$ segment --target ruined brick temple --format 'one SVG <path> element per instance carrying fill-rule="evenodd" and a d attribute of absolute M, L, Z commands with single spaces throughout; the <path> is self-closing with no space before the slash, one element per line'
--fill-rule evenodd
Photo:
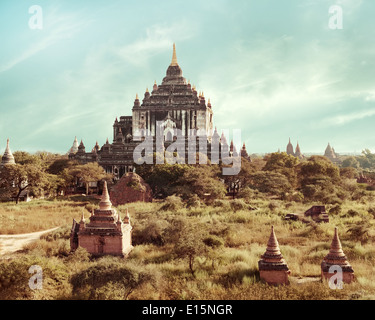
<path fill-rule="evenodd" d="M 205 153 L 210 160 L 214 154 L 216 158 L 223 154 L 233 155 L 237 154 L 235 146 L 228 144 L 224 135 L 220 136 L 213 126 L 213 112 L 210 99 L 206 100 L 203 92 L 197 92 L 196 87 L 183 77 L 182 70 L 178 64 L 175 45 L 173 45 L 172 61 L 161 84 L 157 85 L 156 80 L 151 92 L 147 89 L 141 101 L 137 93 L 132 110 L 132 116 L 123 116 L 116 119 L 113 125 L 113 143 L 107 141 L 101 148 L 97 142 L 91 152 L 86 152 L 83 140 L 79 144 L 76 138 L 69 152 L 69 157 L 82 163 L 97 162 L 104 168 L 107 173 L 112 173 L 117 181 L 125 174 L 134 170 L 134 163 L 133 154 L 136 147 L 148 136 L 153 139 L 154 148 L 156 152 L 156 136 L 162 135 L 162 149 L 167 150 L 176 140 L 178 133 L 183 136 L 185 143 L 185 157 L 191 147 L 197 152 Z M 245 147 L 239 153 L 247 155 Z M 187 143 L 196 140 L 192 147 Z"/>

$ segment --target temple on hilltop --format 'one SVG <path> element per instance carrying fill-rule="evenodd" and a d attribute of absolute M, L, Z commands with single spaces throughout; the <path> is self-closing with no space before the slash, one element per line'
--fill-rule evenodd
<path fill-rule="evenodd" d="M 71 250 L 73 251 L 80 247 L 84 248 L 91 254 L 95 256 L 112 255 L 126 257 L 132 249 L 132 242 L 131 237 L 132 229 L 129 214 L 127 210 L 123 221 L 122 221 L 119 213 L 113 208 L 110 199 L 106 182 L 104 182 L 104 188 L 102 198 L 99 204 L 99 209 L 95 209 L 92 213 L 87 224 L 83 213 L 79 224 L 74 219 L 73 222 L 70 237 Z"/>
<path fill-rule="evenodd" d="M 235 146 L 229 146 L 224 134 L 220 135 L 213 124 L 213 107 L 209 98 L 207 101 L 203 91 L 197 91 L 196 87 L 183 77 L 182 70 L 178 63 L 175 44 L 173 47 L 172 60 L 160 85 L 154 83 L 150 92 L 147 87 L 142 100 L 137 93 L 132 109 L 132 115 L 116 118 L 113 125 L 113 142 L 109 142 L 108 137 L 105 144 L 100 147 L 98 142 L 88 153 L 82 139 L 79 145 L 76 138 L 69 152 L 69 158 L 77 160 L 82 163 L 97 162 L 104 168 L 107 173 L 112 173 L 117 181 L 126 173 L 134 171 L 134 161 L 133 157 L 134 151 L 139 144 L 151 137 L 154 152 L 160 153 L 165 151 L 173 144 L 172 148 L 177 144 L 176 140 L 184 142 L 185 163 L 189 163 L 187 154 L 199 153 L 206 154 L 211 163 L 217 163 L 211 159 L 218 159 L 223 153 L 233 157 Z M 162 138 L 161 147 L 157 151 L 156 141 L 160 135 Z M 245 145 L 239 154 L 248 156 Z M 178 135 L 183 136 L 180 140 Z"/>
<path fill-rule="evenodd" d="M 295 151 L 294 152 L 294 148 L 291 142 L 291 140 L 289 137 L 289 142 L 286 149 L 286 153 L 289 155 L 291 155 L 300 159 L 303 159 L 304 157 L 304 155 L 302 153 L 298 141 L 297 144 Z"/>

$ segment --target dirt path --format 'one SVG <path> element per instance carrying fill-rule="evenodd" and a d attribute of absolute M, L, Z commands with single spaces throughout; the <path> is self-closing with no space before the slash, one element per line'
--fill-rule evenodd
<path fill-rule="evenodd" d="M 53 231 L 61 227 L 57 227 L 47 230 L 33 233 L 13 235 L 0 235 L 0 255 L 10 254 L 23 249 L 24 246 L 30 243 L 39 239 L 42 235 Z"/>

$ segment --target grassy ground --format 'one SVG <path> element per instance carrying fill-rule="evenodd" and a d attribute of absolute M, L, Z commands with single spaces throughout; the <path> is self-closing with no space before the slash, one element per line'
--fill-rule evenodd
<path fill-rule="evenodd" d="M 64 200 L 34 202 L 17 206 L 10 204 L 0 204 L 0 233 L 26 233 L 59 226 L 63 228 L 26 247 L 23 252 L 0 264 L 0 298 L 11 299 L 17 298 L 24 299 L 123 299 L 125 295 L 129 299 L 222 299 L 226 300 L 237 299 L 255 300 L 262 299 L 375 299 L 375 251 L 373 229 L 374 219 L 368 210 L 375 206 L 370 200 L 359 202 L 345 202 L 338 213 L 330 216 L 330 222 L 326 224 L 306 224 L 299 221 L 286 222 L 283 218 L 287 213 L 299 213 L 309 209 L 312 204 L 287 203 L 282 201 L 259 199 L 233 206 L 229 200 L 219 204 L 197 208 L 176 208 L 170 211 L 161 211 L 162 203 L 137 203 L 128 205 L 133 229 L 134 249 L 127 260 L 111 257 L 92 260 L 82 249 L 72 254 L 69 247 L 69 235 L 72 218 L 79 220 L 84 207 L 91 210 L 93 203 L 79 198 Z M 320 277 L 320 262 L 328 252 L 335 226 L 339 227 L 339 231 L 344 251 L 353 267 L 357 281 L 349 285 L 344 285 L 344 290 L 331 290 L 326 283 L 319 281 L 299 283 L 299 279 Z M 291 272 L 291 286 L 271 287 L 260 282 L 257 264 L 266 247 L 273 224 L 282 252 Z M 176 255 L 172 231 L 173 222 L 182 220 L 187 226 L 195 226 L 218 243 L 215 247 L 206 247 L 206 252 L 197 254 L 192 275 L 187 259 Z M 152 276 L 150 280 L 139 284 L 130 294 L 126 293 L 128 284 L 110 279 L 94 288 L 94 284 L 83 287 L 78 291 L 74 289 L 75 279 L 94 267 L 104 271 L 109 265 L 113 268 L 129 268 Z M 31 263 L 40 265 L 46 270 L 43 290 L 37 292 L 28 290 L 23 284 L 15 288 L 9 279 L 11 271 Z M 346 232 L 351 226 L 361 224 L 366 219 L 371 224 L 369 238 L 362 243 Z M 125 205 L 117 209 L 124 215 Z"/>

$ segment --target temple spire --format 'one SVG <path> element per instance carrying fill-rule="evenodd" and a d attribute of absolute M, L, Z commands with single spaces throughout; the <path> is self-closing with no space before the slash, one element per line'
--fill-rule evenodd
<path fill-rule="evenodd" d="M 100 202 L 99 205 L 100 210 L 111 210 L 112 204 L 110 200 L 107 186 L 107 182 L 105 181 L 104 180 L 104 185 L 102 197 Z"/>
<path fill-rule="evenodd" d="M 177 57 L 175 43 L 173 45 L 173 54 L 172 59 L 171 66 L 178 66 Z"/>
<path fill-rule="evenodd" d="M 8 137 L 6 148 L 1 160 L 1 166 L 11 164 L 15 164 L 15 160 L 13 155 L 10 149 L 9 144 L 9 139 Z"/>

